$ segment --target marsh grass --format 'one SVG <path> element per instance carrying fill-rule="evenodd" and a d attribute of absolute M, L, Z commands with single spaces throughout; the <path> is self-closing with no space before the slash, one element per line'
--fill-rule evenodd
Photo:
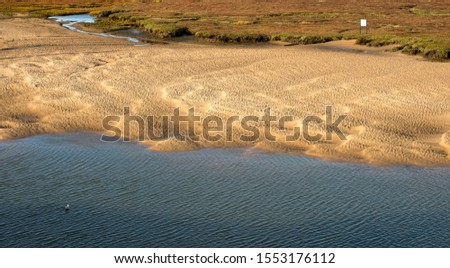
<path fill-rule="evenodd" d="M 70 4 L 66 5 L 41 5 L 19 6 L 0 6 L 0 13 L 8 15 L 13 15 L 16 13 L 27 13 L 31 15 L 44 17 L 53 16 L 57 16 L 78 14 L 82 14 L 92 12 L 100 12 L 99 8 L 102 6 L 94 3 L 93 4 L 83 5 Z"/>
<path fill-rule="evenodd" d="M 262 34 L 258 34 L 236 33 L 218 33 L 204 32 L 200 31 L 195 33 L 195 36 L 200 39 L 211 42 L 235 43 L 249 43 L 266 42 L 270 41 L 270 36 Z"/>
<path fill-rule="evenodd" d="M 372 46 L 396 45 L 396 49 L 410 55 L 421 55 L 430 60 L 448 60 L 450 44 L 449 26 L 450 11 L 446 3 L 428 3 L 422 2 L 413 4 L 397 3 L 390 1 L 375 3 L 358 2 L 345 4 L 337 0 L 328 0 L 322 4 L 308 5 L 303 2 L 290 0 L 279 2 L 269 0 L 264 2 L 252 1 L 236 3 L 229 1 L 171 1 L 120 2 L 101 0 L 102 4 L 73 4 L 55 5 L 56 1 L 42 1 L 42 5 L 6 4 L 0 7 L 0 12 L 5 14 L 26 13 L 36 16 L 62 15 L 88 13 L 97 16 L 97 23 L 85 26 L 104 31 L 111 31 L 129 28 L 139 28 L 159 38 L 169 38 L 193 33 L 198 38 L 209 42 L 243 43 L 282 41 L 294 44 L 315 44 L 344 39 L 357 39 L 357 44 Z M 370 27 L 370 35 L 359 35 L 359 20 L 362 16 L 368 18 Z"/>
<path fill-rule="evenodd" d="M 90 12 L 90 15 L 95 16 L 99 18 L 105 18 L 111 16 L 113 14 L 120 13 L 118 12 L 123 12 L 123 10 L 95 10 Z"/>
<path fill-rule="evenodd" d="M 189 35 L 191 34 L 188 28 L 187 27 L 172 25 L 174 24 L 158 24 L 150 20 L 139 21 L 139 25 L 143 27 L 146 31 L 153 35 L 161 38 L 165 38 L 178 37 L 184 35 Z"/>
<path fill-rule="evenodd" d="M 303 45 L 312 44 L 324 43 L 327 42 L 341 40 L 343 39 L 343 35 L 315 35 L 307 34 L 303 35 L 299 34 L 294 35 L 290 34 L 281 34 L 279 35 L 272 35 L 271 38 L 272 41 L 281 41 L 288 42 L 294 44 L 305 44 Z"/>
<path fill-rule="evenodd" d="M 202 32 L 196 32 L 195 36 L 200 39 L 213 42 L 236 43 L 252 43 L 274 41 L 280 41 L 287 42 L 293 44 L 301 44 L 305 45 L 323 43 L 333 41 L 342 40 L 344 35 L 329 35 L 293 34 L 266 35 L 264 34 L 255 34 L 241 33 L 237 34 Z"/>
<path fill-rule="evenodd" d="M 450 59 L 450 40 L 443 38 L 438 39 L 436 38 L 419 38 L 403 37 L 381 36 L 361 36 L 356 39 L 356 44 L 377 47 L 389 45 L 398 45 L 392 50 L 396 51 L 400 51 L 403 53 L 410 55 L 420 55 L 427 59 L 437 61 L 446 61 Z"/>
<path fill-rule="evenodd" d="M 83 23 L 83 26 L 91 29 L 95 28 L 96 31 L 105 32 L 114 31 L 132 28 L 132 26 L 125 23 L 119 24 L 116 23 L 112 24 L 108 21 L 100 20 L 102 21 L 97 21 L 93 23 Z"/>

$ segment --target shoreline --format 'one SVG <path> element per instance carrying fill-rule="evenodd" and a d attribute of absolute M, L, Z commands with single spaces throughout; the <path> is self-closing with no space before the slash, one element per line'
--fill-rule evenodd
<path fill-rule="evenodd" d="M 0 144 L 1 180 L 6 187 L 0 187 L 5 222 L 3 247 L 82 247 L 86 246 L 143 247 L 173 246 L 203 247 L 220 245 L 230 247 L 263 247 L 282 244 L 288 247 L 356 246 L 365 247 L 385 246 L 407 247 L 416 246 L 435 247 L 448 246 L 448 237 L 441 234 L 446 232 L 450 222 L 446 213 L 450 208 L 447 198 L 450 189 L 449 168 L 426 168 L 407 166 L 377 167 L 366 165 L 331 163 L 322 160 L 281 154 L 277 155 L 261 153 L 254 150 L 238 149 L 208 150 L 185 153 L 166 154 L 150 151 L 136 144 L 99 144 L 95 134 L 87 136 L 70 135 L 66 137 L 43 136 L 20 141 L 15 144 Z M 326 219 L 333 221 L 331 233 L 345 234 L 329 239 L 316 239 L 329 236 L 329 229 L 322 226 Z M 67 221 L 76 222 L 86 235 L 80 236 Z M 106 230 L 110 232 L 101 237 L 96 235 Z M 40 216 L 36 221 L 36 211 L 41 211 Z M 70 211 L 63 210 L 70 203 Z M 294 232 L 300 228 L 305 232 Z M 365 239 L 368 235 L 375 239 Z M 254 222 L 268 223 L 259 225 Z M 406 236 L 413 239 L 401 239 Z M 65 220 L 57 220 L 63 216 Z M 27 236 L 31 232 L 36 235 Z"/>
<path fill-rule="evenodd" d="M 39 138 L 42 136 L 58 137 L 62 141 L 72 141 L 73 136 L 80 137 L 82 143 L 84 138 L 87 138 L 92 135 L 98 136 L 97 142 L 107 144 L 136 145 L 152 152 L 166 154 L 186 153 L 205 150 L 213 150 L 211 151 L 220 150 L 252 150 L 251 154 L 265 154 L 286 155 L 296 157 L 310 158 L 330 163 L 362 165 L 364 166 L 384 168 L 395 167 L 402 167 L 433 168 L 449 168 L 450 165 L 422 165 L 402 163 L 372 163 L 357 161 L 351 161 L 339 159 L 331 159 L 318 156 L 308 155 L 303 152 L 299 151 L 285 152 L 273 150 L 269 150 L 252 146 L 215 147 L 203 147 L 190 150 L 165 151 L 155 150 L 144 142 L 140 142 L 136 140 L 124 141 L 123 140 L 111 142 L 102 141 L 101 136 L 107 134 L 99 131 L 84 131 L 75 130 L 75 131 L 55 133 L 43 133 L 7 140 L 0 140 L 0 145 L 3 143 L 13 143 L 21 140 L 33 138 Z M 66 136 L 70 137 L 71 139 L 66 140 Z M 93 146 L 97 145 L 89 143 Z M 89 138 L 87 141 L 91 142 Z"/>
<path fill-rule="evenodd" d="M 189 107 L 195 107 L 201 116 L 216 115 L 224 118 L 235 115 L 260 115 L 263 107 L 270 107 L 280 115 L 291 114 L 301 119 L 308 115 L 322 115 L 324 105 L 332 104 L 337 114 L 346 113 L 350 116 L 343 129 L 350 139 L 343 141 L 321 142 L 314 144 L 301 140 L 291 143 L 258 141 L 250 145 L 240 142 L 209 144 L 181 144 L 173 139 L 144 143 L 157 151 L 185 151 L 208 148 L 252 147 L 270 152 L 289 153 L 321 158 L 330 161 L 365 163 L 376 165 L 405 164 L 421 166 L 450 166 L 450 116 L 450 90 L 447 86 L 450 82 L 444 74 L 449 72 L 449 64 L 429 62 L 395 53 L 385 53 L 382 48 L 374 48 L 375 54 L 324 49 L 316 48 L 336 45 L 332 43 L 318 45 L 286 47 L 278 45 L 248 46 L 243 45 L 227 46 L 177 42 L 136 48 L 126 41 L 77 33 L 41 19 L 15 19 L 5 19 L 4 38 L 1 42 L 0 59 L 2 81 L 0 87 L 4 93 L 0 102 L 3 113 L 0 119 L 0 140 L 44 134 L 52 134 L 79 131 L 102 131 L 102 119 L 108 115 L 120 115 L 124 105 L 130 105 L 133 114 L 161 116 L 172 112 L 177 106 L 184 115 Z M 340 41 L 343 47 L 354 47 L 348 42 Z M 28 50 L 39 45 L 39 53 Z M 132 136 L 137 137 L 135 126 L 131 131 Z M 244 130 L 237 128 L 237 134 L 244 134 Z M 277 135 L 282 135 L 280 129 L 274 128 Z M 419 68 L 423 73 L 411 72 Z M 316 131 L 324 131 L 319 126 Z"/>
<path fill-rule="evenodd" d="M 442 44 L 435 40 L 432 45 L 428 44 L 430 41 L 425 38 L 410 37 L 406 36 L 402 37 L 386 35 L 380 36 L 370 34 L 353 34 L 349 35 L 337 34 L 273 34 L 262 34 L 231 32 L 224 33 L 203 31 L 191 32 L 188 28 L 178 31 L 178 28 L 173 29 L 169 28 L 170 32 L 160 32 L 155 32 L 152 28 L 148 30 L 146 25 L 142 25 L 137 22 L 132 26 L 126 26 L 124 29 L 120 24 L 120 18 L 118 21 L 102 17 L 99 22 L 111 21 L 105 26 L 101 26 L 98 21 L 91 25 L 79 23 L 77 28 L 82 29 L 86 31 L 90 28 L 94 32 L 98 32 L 110 34 L 117 32 L 125 32 L 131 30 L 136 30 L 142 32 L 140 40 L 143 42 L 153 43 L 157 40 L 164 42 L 164 40 L 179 42 L 183 42 L 187 37 L 191 41 L 202 43 L 233 44 L 277 44 L 287 46 L 305 45 L 324 44 L 339 41 L 351 41 L 356 45 L 371 48 L 381 48 L 386 51 L 395 52 L 399 51 L 406 55 L 413 56 L 421 56 L 424 60 L 428 60 L 434 62 L 449 62 L 450 58 L 450 47 Z M 152 25 L 153 28 L 162 27 L 166 25 L 162 24 L 160 25 Z M 124 33 L 128 37 L 134 37 L 134 35 Z M 172 35 L 171 31 L 176 31 Z"/>
<path fill-rule="evenodd" d="M 81 9 L 74 5 L 70 7 L 49 8 L 41 10 L 37 7 L 34 9 L 27 6 L 16 7 L 17 12 L 29 11 L 28 15 L 24 13 L 18 13 L 11 16 L 19 17 L 48 16 L 82 15 L 86 14 L 97 17 L 97 21 L 88 24 L 80 23 L 75 28 L 95 34 L 113 34 L 120 31 L 122 36 L 139 39 L 145 43 L 165 43 L 166 41 L 183 42 L 188 38 L 198 42 L 219 43 L 223 44 L 282 43 L 286 46 L 320 44 L 341 40 L 355 40 L 356 45 L 371 47 L 382 47 L 393 52 L 399 51 L 406 55 L 423 57 L 423 59 L 434 62 L 450 62 L 450 39 L 441 34 L 422 35 L 408 34 L 397 34 L 388 32 L 364 34 L 346 30 L 323 32 L 300 32 L 260 31 L 252 32 L 247 29 L 243 32 L 234 28 L 227 30 L 213 30 L 196 26 L 195 22 L 201 18 L 200 16 L 188 17 L 183 17 L 182 13 L 177 13 L 174 19 L 144 15 L 139 16 L 120 9 L 106 9 L 100 5 L 84 6 Z M 234 24 L 248 27 L 254 23 L 242 23 L 247 21 L 238 21 Z M 189 27 L 173 23 L 173 19 L 176 22 L 190 22 Z M 138 35 L 127 33 L 127 31 L 141 31 Z M 285 16 L 293 16 L 295 13 L 289 13 Z M 405 12 L 409 8 L 401 7 Z M 3 12 L 12 12 L 6 8 Z M 189 29 L 193 26 L 194 30 Z"/>
<path fill-rule="evenodd" d="M 140 41 L 137 43 L 152 44 L 174 44 L 178 43 L 199 44 L 214 46 L 228 46 L 237 45 L 254 47 L 271 46 L 300 46 L 304 45 L 314 47 L 320 49 L 326 49 L 333 50 L 337 52 L 366 53 L 394 53 L 398 52 L 397 45 L 393 44 L 380 46 L 370 46 L 359 44 L 357 44 L 358 39 L 343 39 L 314 43 L 309 44 L 293 43 L 288 41 L 276 40 L 270 40 L 259 42 L 226 42 L 214 40 L 210 40 L 198 37 L 194 34 L 168 38 L 158 38 L 138 28 L 132 28 L 106 31 L 100 27 L 88 27 L 82 23 L 73 24 L 74 28 L 85 32 L 88 34 L 96 34 L 101 33 L 111 35 L 115 35 L 126 38 L 134 38 Z M 417 59 L 428 60 L 434 62 L 446 62 L 444 61 L 434 61 L 416 55 Z M 130 31 L 136 31 L 139 33 L 130 33 Z M 59 24 L 63 27 L 62 23 Z"/>

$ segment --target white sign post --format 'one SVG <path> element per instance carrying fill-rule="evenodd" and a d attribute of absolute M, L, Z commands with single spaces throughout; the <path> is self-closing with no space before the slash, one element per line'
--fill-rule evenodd
<path fill-rule="evenodd" d="M 367 20 L 365 19 L 361 19 L 360 24 L 360 33 L 361 35 L 362 27 L 365 27 L 366 31 L 366 35 L 368 33 Z"/>

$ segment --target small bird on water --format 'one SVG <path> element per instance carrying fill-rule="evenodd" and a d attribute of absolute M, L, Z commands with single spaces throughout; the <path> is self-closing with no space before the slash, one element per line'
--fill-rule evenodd
<path fill-rule="evenodd" d="M 69 209 L 69 204 L 67 204 L 64 209 L 66 211 L 70 210 Z"/>

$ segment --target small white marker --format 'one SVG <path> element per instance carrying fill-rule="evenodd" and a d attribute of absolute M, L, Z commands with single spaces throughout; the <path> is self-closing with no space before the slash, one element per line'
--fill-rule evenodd
<path fill-rule="evenodd" d="M 67 204 L 64 209 L 66 210 L 64 211 L 68 211 L 69 209 L 69 204 Z"/>
<path fill-rule="evenodd" d="M 367 20 L 365 19 L 361 19 L 361 23 L 360 21 L 361 27 L 367 27 Z"/>
<path fill-rule="evenodd" d="M 360 22 L 360 35 L 362 31 L 362 28 L 365 27 L 366 31 L 366 35 L 368 32 L 367 19 L 361 19 Z"/>

